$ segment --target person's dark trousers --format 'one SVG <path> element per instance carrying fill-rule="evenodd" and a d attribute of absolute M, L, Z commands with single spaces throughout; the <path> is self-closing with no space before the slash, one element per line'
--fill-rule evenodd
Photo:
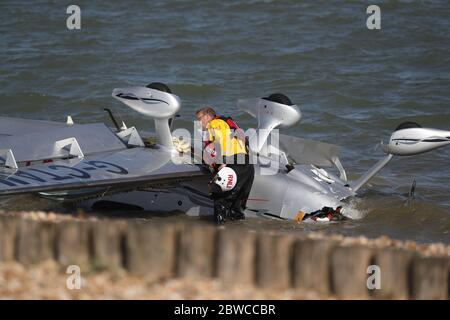
<path fill-rule="evenodd" d="M 236 171 L 237 179 L 236 185 L 231 192 L 217 193 L 213 193 L 214 205 L 214 213 L 216 222 L 220 223 L 228 219 L 242 219 L 245 217 L 243 211 L 246 207 L 246 203 L 250 193 L 254 178 L 254 166 L 251 164 L 231 164 L 226 165 Z"/>
<path fill-rule="evenodd" d="M 253 164 L 245 164 L 241 165 L 235 164 L 237 165 L 227 165 L 231 168 L 236 172 L 237 178 L 237 183 L 235 187 L 231 192 L 230 198 L 230 202 L 232 202 L 231 209 L 236 212 L 242 212 L 246 207 L 247 200 L 249 196 L 253 182 L 254 178 L 254 168 Z"/>

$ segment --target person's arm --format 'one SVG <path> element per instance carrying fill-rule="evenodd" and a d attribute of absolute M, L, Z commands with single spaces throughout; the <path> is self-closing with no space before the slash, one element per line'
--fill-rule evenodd
<path fill-rule="evenodd" d="M 209 140 L 208 144 L 214 143 L 219 145 L 216 147 L 220 148 L 221 143 L 223 143 L 222 138 L 223 140 L 222 133 L 223 129 L 221 121 L 213 120 L 208 124 L 208 128 L 207 128 L 209 136 Z M 221 164 L 220 166 L 216 163 L 212 163 L 211 166 L 215 171 L 219 171 L 220 170 L 227 165 L 225 164 Z M 221 154 L 220 150 L 215 150 L 216 152 L 216 157 L 218 153 L 220 156 Z"/>
<path fill-rule="evenodd" d="M 211 143 L 215 141 L 216 133 L 216 132 L 214 131 L 219 130 L 217 123 L 213 120 L 211 121 L 210 121 L 207 128 L 208 136 L 208 143 Z"/>

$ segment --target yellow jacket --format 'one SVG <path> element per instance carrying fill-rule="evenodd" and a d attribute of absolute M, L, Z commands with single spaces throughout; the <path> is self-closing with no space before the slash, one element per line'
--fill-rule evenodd
<path fill-rule="evenodd" d="M 209 137 L 209 141 L 215 143 L 216 146 L 220 144 L 221 155 L 226 157 L 235 155 L 236 154 L 247 154 L 247 153 L 244 141 L 241 140 L 234 136 L 234 132 L 232 132 L 230 127 L 227 122 L 221 119 L 216 118 L 210 121 L 207 126 L 208 133 Z"/>

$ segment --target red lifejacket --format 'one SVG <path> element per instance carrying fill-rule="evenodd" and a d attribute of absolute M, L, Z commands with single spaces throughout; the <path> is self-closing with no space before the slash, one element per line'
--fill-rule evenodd
<path fill-rule="evenodd" d="M 219 115 L 217 116 L 213 118 L 215 119 L 219 119 L 224 121 L 229 125 L 230 129 L 235 130 L 241 129 L 240 128 L 234 121 L 231 117 L 227 117 Z"/>
<path fill-rule="evenodd" d="M 243 135 L 243 131 L 231 117 L 226 117 L 221 115 L 217 115 L 214 119 L 219 119 L 225 121 L 233 132 L 236 133 L 237 130 L 240 130 L 242 133 Z M 248 144 L 249 142 L 247 137 L 239 137 L 238 135 L 234 135 L 236 138 L 243 141 L 246 149 L 248 153 Z"/>

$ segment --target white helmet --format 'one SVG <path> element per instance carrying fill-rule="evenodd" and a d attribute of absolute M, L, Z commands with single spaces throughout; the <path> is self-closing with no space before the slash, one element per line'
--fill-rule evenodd
<path fill-rule="evenodd" d="M 214 178 L 214 183 L 218 185 L 221 188 L 222 192 L 230 191 L 231 190 L 236 186 L 237 180 L 237 176 L 235 172 L 232 168 L 227 167 L 223 167 L 216 175 Z"/>

